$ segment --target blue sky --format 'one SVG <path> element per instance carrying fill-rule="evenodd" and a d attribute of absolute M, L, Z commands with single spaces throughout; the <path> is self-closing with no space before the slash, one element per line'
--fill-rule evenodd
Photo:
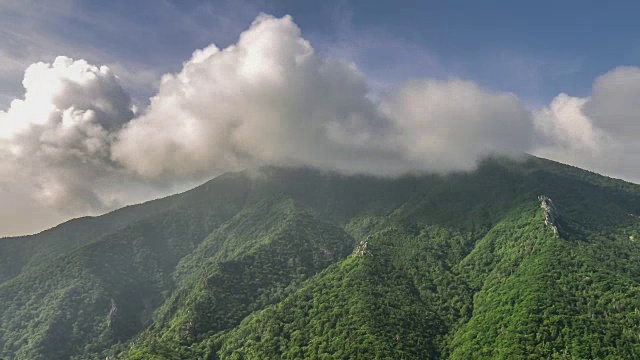
<path fill-rule="evenodd" d="M 390 42 L 397 39 L 433 57 L 439 66 L 435 69 L 412 69 L 428 75 L 452 76 L 475 80 L 486 86 L 515 93 L 535 103 L 545 103 L 562 91 L 577 96 L 587 95 L 595 77 L 621 65 L 636 65 L 640 60 L 640 24 L 637 19 L 640 4 L 632 1 L 599 2 L 595 1 L 454 1 L 347 1 L 335 3 L 285 1 L 274 7 L 275 14 L 292 14 L 299 25 L 306 31 L 325 35 L 330 39 L 340 38 L 341 27 L 348 27 L 357 32 L 383 32 Z M 392 62 L 411 68 L 412 58 L 395 57 Z M 360 66 L 375 69 L 376 57 L 370 57 Z"/>
<path fill-rule="evenodd" d="M 141 101 L 154 92 L 146 88 L 164 72 L 178 70 L 194 49 L 201 48 L 213 42 L 220 47 L 235 42 L 238 36 L 260 12 L 281 16 L 289 13 L 317 50 L 353 59 L 369 76 L 385 84 L 423 76 L 440 78 L 457 77 L 476 81 L 484 86 L 517 94 L 525 103 L 533 107 L 545 104 L 561 91 L 578 96 L 588 95 L 593 78 L 617 66 L 638 64 L 640 57 L 637 15 L 640 6 L 631 1 L 604 2 L 586 1 L 446 1 L 223 1 L 65 1 L 57 2 L 5 0 L 0 21 L 11 26 L 3 26 L 2 51 L 24 59 L 25 64 L 14 64 L 16 69 L 37 60 L 50 61 L 57 55 L 69 55 L 108 64 L 118 63 L 127 73 L 135 94 Z M 13 70 L 13 77 L 3 73 L 0 90 L 5 100 L 20 94 L 20 73 Z M 28 4 L 10 9 L 13 4 Z M 17 45 L 25 48 L 10 50 Z"/>

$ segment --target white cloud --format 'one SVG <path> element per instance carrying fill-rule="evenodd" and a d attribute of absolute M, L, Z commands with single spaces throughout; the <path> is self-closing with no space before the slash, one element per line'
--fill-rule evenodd
<path fill-rule="evenodd" d="M 597 78 L 594 82 L 590 99 L 584 106 L 584 114 L 593 120 L 594 125 L 623 140 L 627 141 L 636 138 L 640 131 L 640 100 L 640 68 L 634 67 L 618 67 Z"/>
<path fill-rule="evenodd" d="M 26 90 L 24 99 L 13 100 L 8 112 L 4 113 L 0 136 L 6 138 L 25 130 L 32 125 L 50 126 L 56 124 L 63 124 L 67 126 L 56 130 L 68 132 L 82 128 L 99 136 L 97 126 L 112 132 L 133 117 L 129 96 L 121 87 L 116 77 L 107 66 L 98 67 L 90 65 L 84 60 L 74 61 L 69 58 L 60 56 L 51 64 L 41 62 L 31 65 L 25 72 L 23 85 Z"/>
<path fill-rule="evenodd" d="M 574 151 L 588 151 L 594 153 L 600 152 L 603 141 L 606 135 L 594 127 L 591 120 L 584 114 L 582 109 L 589 99 L 572 97 L 563 93 L 554 98 L 549 106 L 542 109 L 536 113 L 536 127 L 538 132 L 542 135 L 539 139 L 540 143 L 544 146 L 565 148 Z"/>
<path fill-rule="evenodd" d="M 584 98 L 572 97 L 565 94 L 558 95 L 549 106 L 535 112 L 535 122 L 539 134 L 537 154 L 546 157 L 602 173 L 638 182 L 640 181 L 640 171 L 637 156 L 640 152 L 640 145 L 637 140 L 637 136 L 640 132 L 640 105 L 637 100 L 640 96 L 640 68 L 628 67 L 619 67 L 597 78 L 594 82 L 591 96 Z"/>
<path fill-rule="evenodd" d="M 473 82 L 458 80 L 441 81 L 426 80 L 407 83 L 383 105 L 384 111 L 399 132 L 397 141 L 403 145 L 405 156 L 418 164 L 417 168 L 433 171 L 472 170 L 480 159 L 493 153 L 517 156 L 522 154 L 530 148 L 533 126 L 530 115 L 515 96 L 511 94 L 492 92 L 481 88 Z"/>
<path fill-rule="evenodd" d="M 0 112 L 0 203 L 4 204 L 0 223 L 3 233 L 13 233 L 12 229 L 18 226 L 24 231 L 38 230 L 45 224 L 72 216 L 102 212 L 137 198 L 129 190 L 127 196 L 118 196 L 120 185 L 131 190 L 140 183 L 118 165 L 110 161 L 110 149 L 112 138 L 121 125 L 133 117 L 129 97 L 109 68 L 92 66 L 81 60 L 75 61 L 65 57 L 58 57 L 52 64 L 37 63 L 30 66 L 25 72 L 23 83 L 26 91 L 23 99 L 14 99 L 7 111 Z M 34 211 L 39 208 L 48 210 Z"/>
<path fill-rule="evenodd" d="M 133 2 L 96 2 L 81 0 L 60 0 L 52 1 L 30 0 L 0 0 L 0 107 L 6 108 L 11 100 L 22 93 L 21 78 L 23 71 L 31 64 L 39 61 L 52 59 L 61 54 L 78 59 L 84 59 L 91 63 L 109 65 L 118 75 L 131 94 L 135 101 L 146 105 L 146 100 L 156 92 L 156 84 L 161 74 L 179 69 L 181 63 L 195 48 L 203 46 L 214 39 L 218 42 L 228 43 L 257 16 L 260 3 L 253 0 L 217 0 L 213 2 L 182 2 L 147 0 L 137 0 Z"/>
<path fill-rule="evenodd" d="M 208 176 L 217 171 L 262 163 L 294 165 L 301 164 L 351 172 L 390 174 L 416 170 L 443 171 L 471 169 L 479 158 L 493 152 L 514 154 L 527 150 L 532 125 L 529 115 L 513 95 L 490 92 L 472 83 L 458 80 L 413 82 L 386 96 L 382 104 L 370 100 L 368 81 L 355 65 L 318 56 L 289 16 L 279 19 L 264 15 L 259 17 L 234 45 L 221 50 L 213 46 L 195 52 L 180 73 L 165 76 L 147 112 L 126 125 L 113 149 L 113 159 L 149 178 L 172 176 L 179 177 Z"/>
<path fill-rule="evenodd" d="M 179 72 L 164 75 L 147 109 L 134 113 L 131 98 L 114 72 L 122 72 L 133 87 L 144 87 L 153 82 L 155 71 L 138 72 L 114 62 L 112 67 L 92 65 L 83 60 L 58 57 L 51 63 L 35 62 L 24 72 L 24 98 L 12 100 L 6 111 L 0 111 L 0 205 L 0 235 L 36 231 L 72 216 L 97 213 L 180 189 L 225 171 L 264 164 L 281 165 L 304 165 L 350 173 L 363 172 L 381 175 L 395 175 L 407 172 L 444 172 L 473 169 L 481 158 L 495 152 L 514 156 L 533 150 L 536 154 L 622 178 L 640 181 L 640 167 L 636 156 L 640 151 L 640 143 L 634 140 L 640 130 L 640 67 L 619 67 L 595 79 L 591 97 L 581 98 L 560 94 L 545 108 L 529 113 L 514 94 L 489 90 L 466 80 L 411 80 L 393 89 L 380 89 L 378 83 L 362 73 L 354 63 L 318 55 L 289 16 L 280 19 L 261 14 L 236 42 L 222 50 L 214 45 L 195 51 Z M 0 62 L 14 66 L 20 55 L 3 53 L 0 45 Z M 368 38 L 367 47 L 377 43 L 375 38 Z M 395 51 L 393 46 L 384 46 L 384 50 Z"/>
<path fill-rule="evenodd" d="M 242 34 L 238 43 L 221 51 L 213 45 L 195 52 L 179 74 L 166 75 L 162 81 L 158 95 L 154 97 L 146 114 L 127 125 L 114 148 L 114 158 L 145 176 L 152 177 L 171 175 L 179 176 L 210 175 L 214 172 L 261 162 L 316 165 L 321 166 L 343 157 L 345 161 L 355 160 L 348 149 L 352 144 L 342 142 L 334 136 L 344 135 L 348 123 L 358 127 L 360 137 L 368 137 L 377 116 L 375 107 L 366 99 L 367 83 L 354 66 L 320 58 L 315 55 L 309 43 L 300 37 L 300 31 L 289 17 L 277 19 L 261 15 L 250 29 Z"/>
<path fill-rule="evenodd" d="M 407 172 L 444 172 L 473 169 L 480 158 L 493 153 L 519 155 L 532 148 L 534 128 L 532 117 L 514 95 L 485 89 L 470 81 L 458 80 L 414 80 L 371 97 L 370 80 L 352 63 L 318 55 L 290 17 L 276 18 L 261 14 L 235 43 L 221 50 L 214 45 L 195 51 L 179 72 L 163 76 L 156 95 L 141 113 L 133 113 L 131 99 L 110 67 L 89 65 L 86 61 L 60 57 L 50 64 L 38 63 L 29 66 L 24 77 L 25 97 L 12 101 L 8 110 L 0 113 L 0 201 L 39 205 L 18 207 L 14 216 L 1 216 L 0 229 L 7 222 L 20 223 L 35 208 L 52 209 L 38 214 L 27 231 L 44 226 L 61 217 L 100 212 L 187 186 L 225 171 L 258 165 L 304 165 L 350 173 L 363 172 L 381 175 L 395 175 Z M 587 147 L 600 140 L 589 135 L 575 135 L 575 124 L 581 122 L 586 130 L 592 121 L 583 117 L 567 118 L 564 114 L 582 107 L 580 100 L 565 106 L 560 100 L 545 113 L 538 114 L 536 126 L 548 147 L 569 143 Z"/>

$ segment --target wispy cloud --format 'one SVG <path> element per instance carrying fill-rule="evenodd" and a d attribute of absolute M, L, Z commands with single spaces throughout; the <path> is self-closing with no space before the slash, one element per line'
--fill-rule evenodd
<path fill-rule="evenodd" d="M 391 87 L 398 85 L 408 80 L 418 78 L 445 79 L 450 77 L 451 73 L 434 52 L 430 50 L 422 44 L 418 44 L 408 39 L 393 34 L 381 28 L 372 26 L 354 26 L 352 9 L 347 4 L 343 2 L 327 10 L 331 15 L 331 31 L 324 33 L 312 33 L 308 35 L 317 51 L 324 56 L 336 58 L 358 64 L 359 69 L 367 75 L 369 84 L 376 93 L 380 93 Z"/>

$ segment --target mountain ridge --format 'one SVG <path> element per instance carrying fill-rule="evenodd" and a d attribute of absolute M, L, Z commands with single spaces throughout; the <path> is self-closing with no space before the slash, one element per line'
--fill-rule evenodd
<path fill-rule="evenodd" d="M 61 241 L 49 232 L 36 237 L 34 248 L 12 248 L 0 256 L 0 300 L 8 306 L 0 312 L 0 356 L 19 359 L 86 359 L 265 358 L 515 358 L 527 355 L 532 358 L 640 357 L 640 339 L 633 337 L 635 316 L 640 306 L 640 246 L 633 240 L 640 236 L 640 221 L 631 214 L 640 214 L 640 186 L 531 156 L 523 161 L 495 158 L 486 159 L 475 172 L 444 175 L 408 175 L 397 179 L 362 175 L 350 176 L 304 168 L 266 168 L 226 174 L 186 192 L 91 219 L 78 219 L 66 227 L 92 227 L 94 222 L 106 222 L 93 228 L 94 238 L 84 238 L 74 229 L 72 238 Z M 546 199 L 554 204 L 553 224 L 544 206 Z"/>

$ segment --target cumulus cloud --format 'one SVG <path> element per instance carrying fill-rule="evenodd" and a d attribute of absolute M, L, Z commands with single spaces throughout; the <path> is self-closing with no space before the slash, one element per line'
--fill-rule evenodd
<path fill-rule="evenodd" d="M 111 69 L 91 65 L 82 60 L 59 57 L 52 63 L 36 63 L 26 70 L 23 84 L 26 91 L 23 99 L 14 100 L 7 111 L 0 113 L 0 200 L 38 205 L 20 208 L 26 213 L 13 215 L 22 218 L 35 207 L 53 209 L 65 216 L 99 212 L 193 184 L 226 171 L 260 165 L 303 165 L 344 172 L 396 175 L 408 172 L 444 172 L 473 169 L 478 160 L 493 153 L 519 155 L 532 148 L 533 119 L 514 95 L 485 89 L 468 80 L 414 80 L 383 93 L 371 96 L 370 82 L 355 64 L 318 55 L 289 16 L 277 18 L 261 14 L 236 42 L 222 50 L 214 45 L 195 51 L 179 72 L 162 76 L 157 94 L 143 111 L 135 113 L 129 96 Z M 555 133 L 561 127 L 552 113 L 546 124 L 537 121 L 538 130 Z M 59 218 L 48 213 L 37 215 L 52 221 Z"/>
<path fill-rule="evenodd" d="M 262 162 L 319 165 L 341 154 L 345 161 L 353 160 L 347 148 L 353 145 L 334 138 L 349 131 L 348 126 L 358 127 L 360 137 L 366 138 L 376 131 L 376 109 L 366 97 L 367 88 L 365 79 L 353 66 L 316 57 L 309 43 L 300 37 L 300 31 L 289 17 L 278 19 L 262 16 L 255 21 L 250 29 L 242 34 L 237 44 L 221 50 L 213 45 L 195 52 L 179 74 L 164 75 L 157 96 L 153 98 L 147 112 L 127 125 L 114 147 L 114 158 L 145 176 L 154 177 L 171 175 L 188 176 L 200 174 L 209 175 L 213 172 Z"/>
<path fill-rule="evenodd" d="M 584 105 L 584 113 L 593 121 L 594 125 L 615 136 L 625 140 L 630 140 L 637 137 L 640 132 L 640 122 L 638 116 L 640 109 L 640 68 L 636 67 L 618 67 L 599 77 L 594 81 L 591 98 Z"/>
<path fill-rule="evenodd" d="M 464 80 L 410 82 L 376 102 L 370 98 L 367 80 L 354 64 L 319 57 L 308 42 L 301 37 L 301 32 L 288 15 L 280 19 L 262 15 L 240 37 L 238 43 L 221 50 L 213 45 L 195 52 L 180 73 L 167 75 L 162 79 L 159 92 L 144 115 L 133 120 L 125 126 L 113 148 L 113 158 L 145 177 L 210 175 L 214 171 L 265 163 L 314 166 L 349 172 L 368 172 L 378 174 L 395 174 L 412 170 L 445 171 L 471 169 L 479 158 L 494 152 L 513 154 L 527 150 L 532 123 L 529 115 L 513 95 L 490 92 Z"/>
<path fill-rule="evenodd" d="M 640 178 L 637 156 L 640 152 L 640 145 L 636 138 L 640 131 L 640 121 L 638 117 L 640 110 L 640 104 L 637 100 L 640 96 L 640 68 L 632 67 L 619 67 L 599 77 L 594 81 L 591 96 L 583 98 L 560 94 L 547 107 L 535 112 L 535 125 L 539 135 L 537 154 L 550 158 L 610 175 L 638 182 Z"/>
<path fill-rule="evenodd" d="M 397 142 L 403 145 L 403 154 L 418 166 L 413 168 L 435 171 L 466 170 L 473 169 L 479 160 L 494 153 L 516 156 L 520 155 L 530 148 L 533 124 L 529 113 L 514 95 L 488 91 L 469 81 L 456 80 L 444 81 L 425 80 L 409 82 L 382 104 L 385 113 L 399 132 Z"/>
<path fill-rule="evenodd" d="M 64 57 L 57 57 L 53 63 L 37 63 L 30 66 L 25 72 L 23 84 L 26 91 L 23 99 L 13 100 L 8 111 L 0 111 L 0 200 L 8 214 L 3 214 L 1 227 L 9 234 L 14 225 L 24 223 L 27 229 L 38 229 L 40 222 L 50 223 L 71 216 L 101 212 L 130 200 L 113 196 L 118 193 L 113 189 L 122 184 L 130 186 L 134 180 L 127 172 L 110 159 L 110 144 L 115 133 L 122 125 L 133 117 L 129 96 L 121 87 L 117 78 L 108 68 L 93 66 L 81 60 L 77 61 Z M 50 210 L 48 214 L 33 210 L 39 207 Z"/>

